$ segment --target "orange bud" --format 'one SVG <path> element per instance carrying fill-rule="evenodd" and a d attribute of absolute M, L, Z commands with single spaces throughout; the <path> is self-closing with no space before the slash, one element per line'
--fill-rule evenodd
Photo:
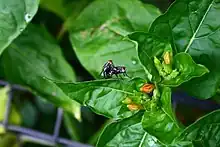
<path fill-rule="evenodd" d="M 122 103 L 127 104 L 131 104 L 132 102 L 132 100 L 131 99 L 127 97 L 128 98 L 125 98 L 122 102 Z"/>
<path fill-rule="evenodd" d="M 147 83 L 143 85 L 140 89 L 140 91 L 146 93 L 150 93 L 154 90 L 155 86 L 153 84 L 149 84 Z"/>
<path fill-rule="evenodd" d="M 170 52 L 166 52 L 163 57 L 164 59 L 164 63 L 167 64 L 171 64 L 171 56 L 172 56 Z"/>
<path fill-rule="evenodd" d="M 127 106 L 130 111 L 134 111 L 139 110 L 143 108 L 141 105 L 134 104 L 131 104 L 127 105 Z"/>

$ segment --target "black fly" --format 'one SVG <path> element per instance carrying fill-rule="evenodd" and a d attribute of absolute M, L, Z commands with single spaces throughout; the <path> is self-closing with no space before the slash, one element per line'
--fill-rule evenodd
<path fill-rule="evenodd" d="M 124 66 L 114 66 L 113 62 L 111 61 L 113 60 L 110 60 L 106 62 L 103 67 L 101 74 L 104 78 L 110 78 L 114 75 L 116 75 L 118 77 L 119 74 L 123 74 L 125 76 L 129 77 L 127 74 L 126 67 Z"/>

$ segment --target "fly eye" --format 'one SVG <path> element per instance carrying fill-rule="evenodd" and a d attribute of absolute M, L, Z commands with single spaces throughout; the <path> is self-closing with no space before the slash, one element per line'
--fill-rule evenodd
<path fill-rule="evenodd" d="M 108 60 L 108 62 L 112 63 L 112 60 Z"/>
<path fill-rule="evenodd" d="M 121 70 L 123 72 L 127 71 L 126 70 L 126 67 L 122 67 Z"/>

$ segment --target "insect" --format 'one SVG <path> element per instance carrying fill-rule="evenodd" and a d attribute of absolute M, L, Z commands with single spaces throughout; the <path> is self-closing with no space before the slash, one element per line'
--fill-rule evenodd
<path fill-rule="evenodd" d="M 102 70 L 101 75 L 102 76 L 105 78 L 110 78 L 114 75 L 116 75 L 118 77 L 119 74 L 123 74 L 125 76 L 129 77 L 127 74 L 126 67 L 124 66 L 115 66 L 112 61 L 113 60 L 108 60 L 104 65 Z"/>

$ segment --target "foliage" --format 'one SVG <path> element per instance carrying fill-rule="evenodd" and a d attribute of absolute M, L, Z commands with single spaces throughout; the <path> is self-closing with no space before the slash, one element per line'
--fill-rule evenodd
<path fill-rule="evenodd" d="M 80 109 L 81 106 L 87 106 L 95 113 L 113 119 L 101 133 L 96 145 L 100 147 L 107 146 L 131 146 L 135 147 L 148 146 L 219 146 L 220 137 L 219 122 L 219 109 L 207 114 L 188 126 L 184 125 L 176 116 L 175 109 L 172 104 L 172 96 L 178 88 L 199 99 L 209 99 L 218 96 L 218 92 L 220 77 L 220 67 L 218 63 L 220 43 L 219 31 L 220 21 L 220 0 L 176 0 L 163 15 L 156 6 L 136 0 L 62 0 L 44 0 L 40 1 L 40 7 L 54 13 L 64 21 L 56 37 L 49 33 L 49 28 L 34 24 L 28 24 L 32 19 L 38 8 L 38 1 L 20 0 L 13 2 L 9 0 L 1 0 L 0 5 L 0 30 L 0 65 L 2 78 L 12 83 L 24 86 L 37 96 L 67 111 L 64 116 L 66 127 L 72 139 L 81 140 L 76 127 L 77 123 L 71 123 L 73 115 L 78 121 L 82 121 Z M 59 42 L 67 30 L 72 48 L 81 64 L 95 79 L 88 81 L 81 81 L 77 75 L 81 74 L 75 66 L 66 61 L 64 56 L 66 51 L 60 47 Z M 105 79 L 101 79 L 100 73 L 104 64 L 109 60 L 113 60 L 114 64 L 126 66 L 129 77 Z M 36 116 L 35 110 L 31 103 L 27 102 L 21 113 L 29 110 L 32 118 Z M 24 122 L 33 127 L 35 119 Z M 20 119 L 16 111 L 12 115 Z M 76 74 L 72 68 L 76 69 Z"/>
<path fill-rule="evenodd" d="M 0 103 L 0 121 L 3 121 L 5 117 L 6 105 L 8 98 L 8 92 L 10 91 L 10 87 L 3 87 L 5 88 L 1 88 L 0 91 L 0 98 L 1 96 Z M 10 124 L 14 124 L 18 125 L 21 124 L 21 115 L 17 110 L 14 105 L 12 107 L 11 114 L 9 118 L 9 122 Z M 4 126 L 3 128 L 0 124 L 0 134 L 6 133 L 5 132 Z"/>

